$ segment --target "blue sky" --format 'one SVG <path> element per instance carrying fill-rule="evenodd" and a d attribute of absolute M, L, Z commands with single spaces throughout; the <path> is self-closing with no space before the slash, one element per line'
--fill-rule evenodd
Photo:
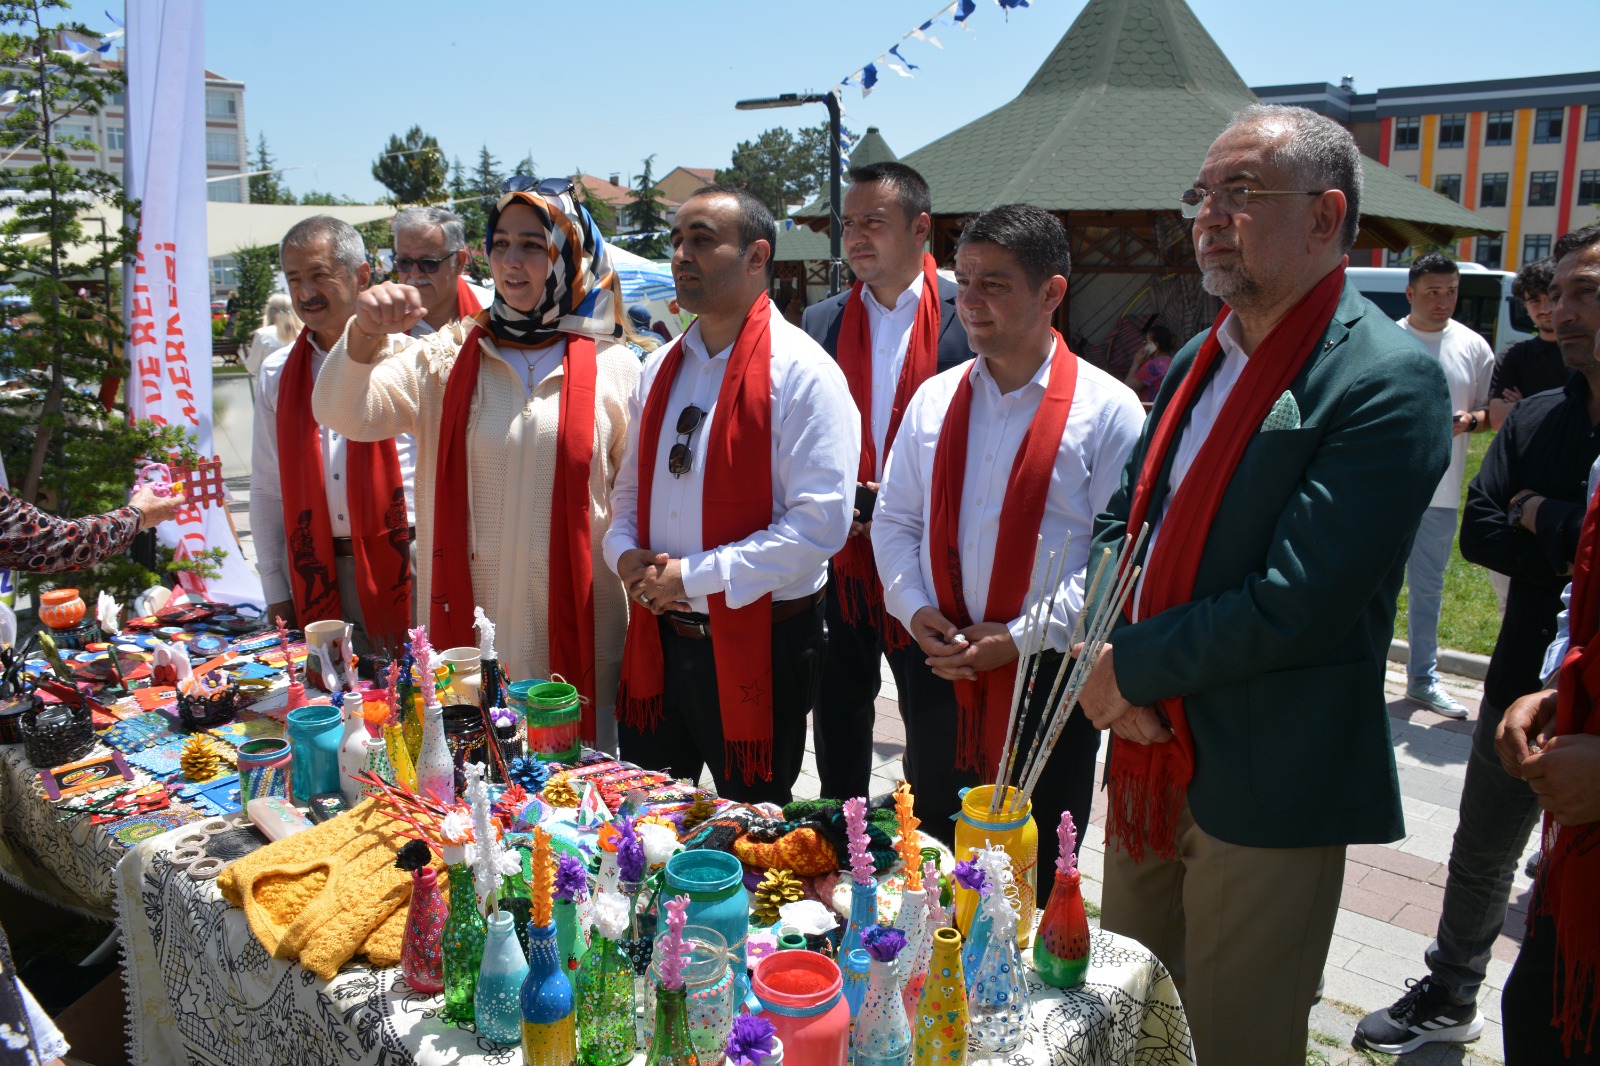
<path fill-rule="evenodd" d="M 542 173 L 636 173 L 643 157 L 655 153 L 658 175 L 676 165 L 726 167 L 733 146 L 776 124 L 796 128 L 824 118 L 820 105 L 784 111 L 736 112 L 736 99 L 809 89 L 824 90 L 881 53 L 942 6 L 939 0 L 815 0 L 806 4 L 765 0 L 681 0 L 676 4 L 630 0 L 553 4 L 543 0 L 463 0 L 458 3 L 206 0 L 208 68 L 246 84 L 245 118 L 252 147 L 263 131 L 278 162 L 296 193 L 313 188 L 370 200 L 383 194 L 369 169 L 390 135 L 417 123 L 470 168 L 484 143 L 507 166 L 530 153 Z M 1191 7 L 1249 85 L 1354 79 L 1357 89 L 1583 71 L 1600 68 L 1595 0 L 1548 0 L 1520 9 L 1500 2 L 1411 3 L 1392 0 L 1346 0 L 1335 5 L 1295 0 L 1190 0 Z M 858 133 L 875 124 L 902 155 L 1010 100 L 1083 10 L 1083 0 L 1040 0 L 1007 16 L 990 0 L 979 0 L 969 34 L 953 27 L 935 31 L 943 50 L 912 40 L 901 51 L 921 68 L 911 80 L 885 72 L 870 98 L 848 90 L 845 123 Z M 74 12 L 96 27 L 87 4 Z"/>

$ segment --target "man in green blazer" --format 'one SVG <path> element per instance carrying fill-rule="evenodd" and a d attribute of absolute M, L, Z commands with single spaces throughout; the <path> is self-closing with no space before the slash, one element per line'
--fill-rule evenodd
<path fill-rule="evenodd" d="M 1147 944 L 1172 970 L 1187 1009 L 1199 1065 L 1303 1063 L 1308 1017 L 1331 940 L 1348 843 L 1394 841 L 1404 830 L 1383 683 L 1396 602 L 1413 533 L 1449 458 L 1449 399 L 1442 373 L 1420 346 L 1343 280 L 1344 257 L 1357 232 L 1361 186 L 1360 153 L 1347 130 L 1305 109 L 1255 105 L 1240 112 L 1212 145 L 1195 183 L 1183 196 L 1206 289 L 1227 305 L 1210 333 L 1177 354 L 1116 494 L 1096 524 L 1096 551 L 1147 524 L 1151 531 L 1137 586 L 1083 693 L 1081 704 L 1098 727 L 1113 730 L 1103 925 Z"/>

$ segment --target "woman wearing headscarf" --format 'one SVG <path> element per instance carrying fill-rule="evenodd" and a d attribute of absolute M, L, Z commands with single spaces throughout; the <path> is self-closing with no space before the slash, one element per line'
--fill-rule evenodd
<path fill-rule="evenodd" d="M 583 694 L 585 740 L 615 751 L 614 706 L 627 621 L 626 593 L 598 550 L 610 517 L 609 496 L 626 438 L 628 403 L 640 372 L 637 357 L 623 344 L 617 283 L 600 232 L 563 178 L 537 184 L 513 179 L 488 215 L 487 250 L 496 293 L 490 308 L 423 339 L 402 336 L 425 312 L 412 287 L 387 282 L 360 295 L 356 314 L 317 380 L 312 408 L 320 423 L 357 441 L 411 433 L 416 437 L 417 595 L 434 646 L 477 645 L 473 606 L 480 606 L 497 627 L 496 647 L 501 665 L 512 678 L 565 678 Z"/>

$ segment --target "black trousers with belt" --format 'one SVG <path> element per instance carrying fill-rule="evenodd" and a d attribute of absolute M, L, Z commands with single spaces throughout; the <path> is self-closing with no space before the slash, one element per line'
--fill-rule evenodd
<path fill-rule="evenodd" d="M 657 728 L 643 733 L 618 722 L 621 757 L 642 767 L 667 772 L 676 777 L 697 780 L 702 768 L 710 768 L 718 795 L 734 801 L 788 803 L 804 757 L 808 714 L 815 701 L 827 642 L 822 600 L 789 618 L 772 623 L 773 755 L 771 780 L 746 784 L 737 764 L 728 765 L 725 752 L 713 640 L 681 636 L 666 619 L 658 619 L 664 662 L 663 720 Z"/>
<path fill-rule="evenodd" d="M 953 683 L 934 675 L 920 647 L 894 653 L 900 712 L 905 724 L 906 744 L 905 766 L 922 829 L 951 845 L 954 841 L 954 817 L 961 808 L 960 789 L 994 782 L 995 767 L 985 767 L 982 773 L 956 769 L 958 734 L 958 711 Z M 1054 875 L 1054 863 L 1059 850 L 1056 832 L 1062 810 L 1071 810 L 1080 843 L 1087 832 L 1100 734 L 1080 708 L 1073 710 L 1032 796 L 1032 813 L 1038 828 L 1038 862 L 1036 879 L 1040 906 L 1047 899 Z M 1047 650 L 1042 654 L 1036 687 L 1025 718 L 1013 782 L 1020 777 L 1022 762 L 1041 719 L 1051 683 L 1062 660 L 1062 654 Z"/>
<path fill-rule="evenodd" d="M 875 702 L 881 688 L 882 642 L 876 627 L 869 624 L 854 625 L 845 620 L 840 608 L 837 585 L 831 576 L 825 591 L 825 616 L 829 635 L 818 700 L 812 720 L 812 733 L 822 797 L 842 800 L 858 796 L 869 797 L 875 718 Z"/>

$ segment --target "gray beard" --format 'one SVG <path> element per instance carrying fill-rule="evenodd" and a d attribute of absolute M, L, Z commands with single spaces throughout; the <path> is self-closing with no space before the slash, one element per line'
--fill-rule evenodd
<path fill-rule="evenodd" d="M 1202 271 L 1202 287 L 1207 293 L 1220 299 L 1235 309 L 1248 305 L 1261 294 L 1262 286 L 1247 270 L 1228 270 L 1210 269 Z"/>

